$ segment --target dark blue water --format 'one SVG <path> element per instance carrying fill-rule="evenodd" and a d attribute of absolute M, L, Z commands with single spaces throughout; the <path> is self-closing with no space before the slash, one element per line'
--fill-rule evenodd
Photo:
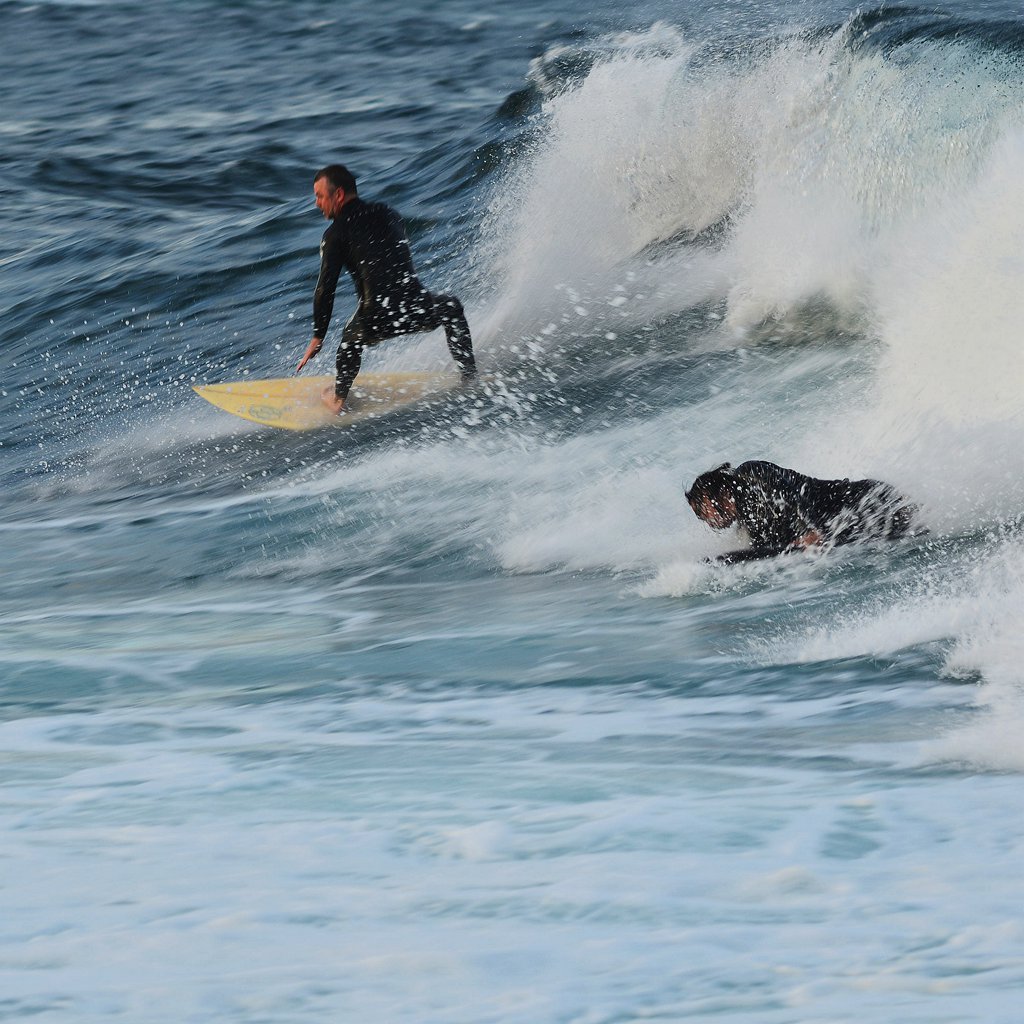
<path fill-rule="evenodd" d="M 1024 21 L 1017 3 L 855 9 L 849 4 L 522 4 L 493 12 L 460 0 L 420 9 L 401 2 L 98 3 L 0 2 L 0 461 L 5 559 L 0 612 L 0 1020 L 513 1022 L 752 1021 L 1016 1022 L 1024 969 L 1021 801 L 1024 337 Z M 312 172 L 339 159 L 405 216 L 423 280 L 464 300 L 489 388 L 346 429 L 289 434 L 232 419 L 195 396 L 193 383 L 289 375 L 307 345 L 322 220 L 312 201 Z M 932 530 L 924 540 L 723 570 L 703 560 L 736 544 L 694 520 L 681 487 L 715 463 L 765 457 L 818 476 L 879 476 L 916 497 Z M 390 341 L 367 355 L 369 369 L 445 369 L 449 358 L 439 335 Z M 352 308 L 343 282 L 335 318 Z"/>

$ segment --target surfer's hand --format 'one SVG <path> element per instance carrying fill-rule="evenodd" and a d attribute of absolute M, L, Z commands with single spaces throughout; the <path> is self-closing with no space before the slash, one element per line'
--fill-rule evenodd
<path fill-rule="evenodd" d="M 307 363 L 311 359 L 317 355 L 321 349 L 322 345 L 322 339 L 314 337 L 307 348 L 306 352 L 296 367 L 295 373 L 299 373 Z"/>
<path fill-rule="evenodd" d="M 824 539 L 818 531 L 811 529 L 804 535 L 794 541 L 791 547 L 795 549 L 804 549 L 821 545 Z"/>

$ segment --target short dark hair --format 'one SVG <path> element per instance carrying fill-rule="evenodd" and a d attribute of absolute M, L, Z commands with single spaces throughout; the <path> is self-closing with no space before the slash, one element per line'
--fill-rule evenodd
<path fill-rule="evenodd" d="M 342 164 L 331 164 L 320 169 L 314 176 L 314 183 L 325 177 L 334 189 L 343 189 L 347 195 L 357 195 L 357 188 L 355 176 Z"/>
<path fill-rule="evenodd" d="M 685 491 L 685 498 L 692 503 L 699 503 L 706 498 L 716 504 L 725 493 L 735 498 L 735 488 L 736 478 L 730 463 L 727 462 L 698 476 L 693 483 L 689 490 Z"/>

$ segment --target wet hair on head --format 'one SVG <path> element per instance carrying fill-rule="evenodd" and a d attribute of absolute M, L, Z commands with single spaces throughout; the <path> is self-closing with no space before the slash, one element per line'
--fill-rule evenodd
<path fill-rule="evenodd" d="M 331 164 L 320 169 L 314 176 L 314 184 L 324 177 L 336 189 L 343 189 L 347 195 L 357 195 L 357 188 L 355 176 L 342 164 Z"/>
<path fill-rule="evenodd" d="M 727 462 L 698 476 L 689 489 L 685 491 L 686 501 L 699 503 L 706 499 L 716 503 L 724 493 L 734 496 L 736 478 L 730 463 Z"/>

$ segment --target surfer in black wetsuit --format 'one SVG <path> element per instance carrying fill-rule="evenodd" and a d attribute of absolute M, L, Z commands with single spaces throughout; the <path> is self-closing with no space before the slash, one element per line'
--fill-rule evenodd
<path fill-rule="evenodd" d="M 717 561 L 731 563 L 759 559 L 817 546 L 845 544 L 860 540 L 881 539 L 892 540 L 924 530 L 913 526 L 918 509 L 889 485 L 875 480 L 819 480 L 765 461 L 748 461 L 733 469 L 728 462 L 699 476 L 685 495 L 696 516 L 716 529 L 725 529 L 735 524 L 746 530 L 752 546 L 718 556 Z"/>
<path fill-rule="evenodd" d="M 320 351 L 332 316 L 336 286 L 342 269 L 349 271 L 358 297 L 358 307 L 345 327 L 337 351 L 335 384 L 322 398 L 335 413 L 343 412 L 345 400 L 360 368 L 363 349 L 395 336 L 444 328 L 449 350 L 460 371 L 464 382 L 474 377 L 476 370 L 470 331 L 461 302 L 454 296 L 432 294 L 423 287 L 416 275 L 402 218 L 386 204 L 362 201 L 358 196 L 355 178 L 343 165 L 331 165 L 318 171 L 314 179 L 315 203 L 330 223 L 320 245 L 321 267 L 314 295 L 313 338 L 297 367 L 296 374 Z"/>

